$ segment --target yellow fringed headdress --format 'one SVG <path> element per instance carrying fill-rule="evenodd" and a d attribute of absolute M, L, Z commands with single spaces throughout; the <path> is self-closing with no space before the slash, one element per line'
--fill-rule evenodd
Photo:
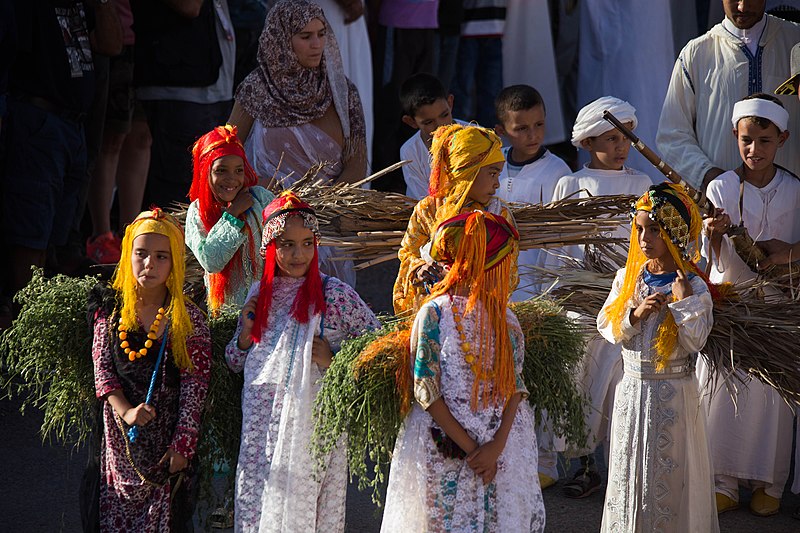
<path fill-rule="evenodd" d="M 480 338 L 480 345 L 473 353 L 477 359 L 471 364 L 475 375 L 471 407 L 476 410 L 479 396 L 484 406 L 489 402 L 507 401 L 516 391 L 513 349 L 508 332 L 506 313 L 509 295 L 508 290 L 512 262 L 519 239 L 518 231 L 505 218 L 489 213 L 476 211 L 462 214 L 447 220 L 438 227 L 432 241 L 431 254 L 434 259 L 450 265 L 450 270 L 443 280 L 433 287 L 429 300 L 450 292 L 456 286 L 468 288 L 470 293 L 464 315 L 471 315 L 480 299 L 486 312 L 478 315 Z M 490 348 L 493 340 L 493 354 Z"/>
<path fill-rule="evenodd" d="M 112 280 L 112 286 L 122 297 L 122 307 L 120 311 L 120 324 L 127 329 L 138 329 L 135 304 L 137 300 L 138 283 L 133 273 L 131 259 L 134 239 L 140 235 L 152 233 L 166 236 L 169 240 L 172 260 L 172 268 L 165 284 L 171 297 L 166 313 L 169 325 L 169 335 L 174 362 L 179 369 L 193 368 L 187 352 L 186 339 L 194 331 L 187 310 L 183 292 L 184 274 L 184 252 L 185 248 L 183 231 L 179 223 L 175 218 L 158 208 L 154 209 L 140 213 L 126 229 L 121 248 L 121 257 Z"/>
<path fill-rule="evenodd" d="M 502 142 L 494 131 L 478 126 L 454 124 L 438 128 L 433 134 L 431 149 L 432 158 L 429 195 L 444 199 L 445 203 L 437 215 L 437 221 L 443 221 L 459 214 L 467 198 L 468 193 L 480 169 L 485 166 L 505 161 L 502 151 Z"/>
<path fill-rule="evenodd" d="M 649 213 L 649 217 L 659 224 L 661 237 L 679 269 L 688 275 L 693 274 L 701 276 L 707 282 L 705 277 L 694 263 L 699 257 L 699 241 L 702 228 L 702 218 L 698 207 L 682 185 L 667 182 L 653 186 L 633 204 L 632 217 L 641 211 Z M 632 223 L 629 251 L 625 269 L 625 275 L 619 296 L 606 308 L 606 315 L 613 326 L 615 335 L 619 335 L 622 321 L 630 310 L 629 303 L 634 294 L 638 280 L 648 260 L 640 246 L 636 226 Z M 657 332 L 654 342 L 656 353 L 656 371 L 664 370 L 667 361 L 677 346 L 677 326 L 671 313 L 668 312 Z"/>

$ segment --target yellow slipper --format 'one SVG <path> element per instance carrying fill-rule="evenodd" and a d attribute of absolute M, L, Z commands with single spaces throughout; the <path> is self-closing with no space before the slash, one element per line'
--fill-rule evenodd
<path fill-rule="evenodd" d="M 765 493 L 764 489 L 760 487 L 753 491 L 752 497 L 750 503 L 750 509 L 753 514 L 758 516 L 765 517 L 771 516 L 777 514 L 780 508 L 780 499 L 770 496 Z"/>
<path fill-rule="evenodd" d="M 557 480 L 547 475 L 542 473 L 538 473 L 541 489 L 543 490 L 554 485 Z"/>
<path fill-rule="evenodd" d="M 735 510 L 739 508 L 739 503 L 735 500 L 724 494 L 717 492 L 715 494 L 716 504 L 718 515 L 726 512 Z"/>

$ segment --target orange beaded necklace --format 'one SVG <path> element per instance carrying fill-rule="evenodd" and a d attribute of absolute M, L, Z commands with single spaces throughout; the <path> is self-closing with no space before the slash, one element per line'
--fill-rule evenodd
<path fill-rule="evenodd" d="M 157 331 L 161 321 L 165 312 L 164 308 L 160 307 L 152 324 L 149 329 L 145 343 L 143 348 L 136 350 L 132 349 L 128 340 L 128 333 L 125 327 L 120 323 L 118 327 L 118 336 L 120 340 L 120 346 L 131 362 L 147 355 L 148 349 L 152 347 L 154 341 L 157 337 Z"/>
<path fill-rule="evenodd" d="M 462 317 L 456 305 L 452 294 L 448 294 L 453 314 L 454 323 L 459 336 L 461 350 L 464 355 L 465 362 L 469 365 L 473 374 L 483 379 L 492 376 L 494 372 L 487 372 L 479 367 L 473 354 L 471 343 L 467 341 L 462 322 Z"/>

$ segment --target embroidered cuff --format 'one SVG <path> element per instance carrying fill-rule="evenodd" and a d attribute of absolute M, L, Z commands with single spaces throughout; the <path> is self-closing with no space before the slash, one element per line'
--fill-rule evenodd
<path fill-rule="evenodd" d="M 221 218 L 223 218 L 241 230 L 244 227 L 245 223 L 244 221 L 232 215 L 228 211 L 224 211 Z"/>
<path fill-rule="evenodd" d="M 122 388 L 121 384 L 115 379 L 109 379 L 96 383 L 95 387 L 96 389 L 96 397 L 101 398 L 111 392 Z"/>
<path fill-rule="evenodd" d="M 426 410 L 437 400 L 442 396 L 438 385 L 435 379 L 431 378 L 417 378 L 415 381 L 414 390 L 415 398 L 421 407 Z"/>
<path fill-rule="evenodd" d="M 630 308 L 625 315 L 621 324 L 621 332 L 624 339 L 628 339 L 641 332 L 641 319 L 636 325 L 632 325 L 630 317 L 635 308 Z"/>
<path fill-rule="evenodd" d="M 191 461 L 194 456 L 198 438 L 197 432 L 189 428 L 177 426 L 170 447 L 175 451 L 184 456 L 187 460 Z"/>

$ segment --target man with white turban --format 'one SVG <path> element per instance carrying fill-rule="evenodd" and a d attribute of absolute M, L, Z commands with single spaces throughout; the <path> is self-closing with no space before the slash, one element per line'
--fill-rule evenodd
<path fill-rule="evenodd" d="M 559 180 L 554 191 L 553 202 L 569 197 L 582 197 L 612 195 L 642 195 L 652 184 L 650 177 L 644 173 L 624 166 L 632 144 L 603 117 L 603 111 L 609 111 L 631 130 L 638 125 L 635 108 L 628 102 L 606 95 L 588 104 L 578 113 L 572 134 L 572 144 L 589 152 L 590 162 L 578 171 Z M 598 490 L 602 484 L 592 456 L 596 446 L 604 441 L 607 454 L 611 414 L 616 386 L 622 377 L 621 345 L 612 345 L 597 335 L 587 344 L 580 385 L 591 401 L 586 410 L 586 423 L 589 431 L 587 448 L 582 450 L 569 450 L 569 455 L 580 455 L 583 466 L 564 486 L 564 495 L 574 498 L 582 498 Z M 556 270 L 572 262 L 582 262 L 584 255 L 584 246 L 569 246 L 544 254 L 547 268 Z M 627 241 L 630 235 L 630 226 L 621 226 L 612 234 Z M 593 323 L 596 317 L 577 317 Z"/>
<path fill-rule="evenodd" d="M 705 185 L 720 174 L 741 164 L 736 141 L 730 133 L 730 120 L 734 104 L 744 97 L 757 92 L 771 92 L 784 80 L 791 47 L 800 41 L 800 25 L 765 14 L 765 1 L 739 2 L 723 0 L 725 18 L 705 34 L 688 42 L 681 52 L 675 64 L 666 98 L 663 105 L 656 138 L 657 147 L 664 159 L 689 183 L 695 187 Z M 800 173 L 800 150 L 782 150 L 774 162 L 796 174 Z M 800 102 L 789 96 L 781 96 L 781 101 L 789 113 L 791 124 L 800 124 Z"/>

